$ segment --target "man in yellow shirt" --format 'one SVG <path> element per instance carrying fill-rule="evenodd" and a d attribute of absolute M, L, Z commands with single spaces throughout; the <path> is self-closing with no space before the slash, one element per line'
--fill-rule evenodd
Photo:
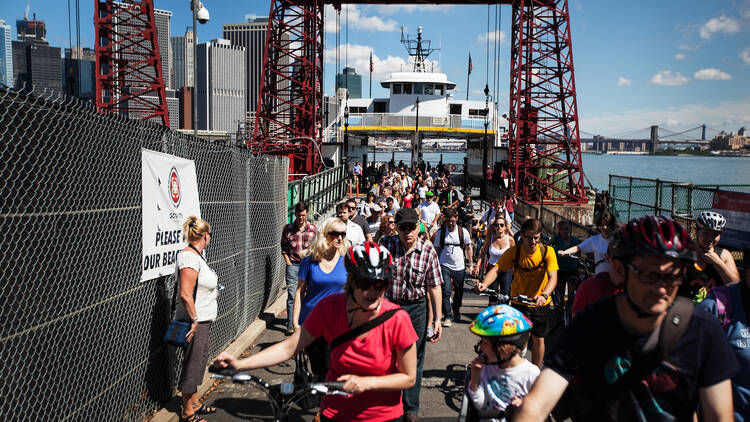
<path fill-rule="evenodd" d="M 533 344 L 532 355 L 532 362 L 541 368 L 545 350 L 544 338 L 549 332 L 550 296 L 556 287 L 558 266 L 555 252 L 552 246 L 541 245 L 541 237 L 542 227 L 541 222 L 535 219 L 528 219 L 521 225 L 522 241 L 520 245 L 515 245 L 506 250 L 496 264 L 488 272 L 482 282 L 477 284 L 477 289 L 481 291 L 486 290 L 496 279 L 499 272 L 513 270 L 514 274 L 511 286 L 511 296 L 525 295 L 535 300 L 536 306 L 528 306 L 513 302 L 512 305 L 527 316 L 531 321 L 533 325 L 531 336 Z"/>

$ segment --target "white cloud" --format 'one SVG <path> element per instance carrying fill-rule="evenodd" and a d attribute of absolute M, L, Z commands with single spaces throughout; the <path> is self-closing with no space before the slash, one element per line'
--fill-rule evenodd
<path fill-rule="evenodd" d="M 744 0 L 741 5 L 740 3 L 739 10 L 740 14 L 742 18 L 746 20 L 750 20 L 750 0 Z"/>
<path fill-rule="evenodd" d="M 401 57 L 393 56 L 389 55 L 385 58 L 381 58 L 373 52 L 373 81 L 383 79 L 393 72 L 406 71 L 410 71 L 411 67 L 409 63 Z M 364 45 L 352 44 L 348 44 L 348 65 L 356 70 L 358 74 L 363 75 L 365 78 L 369 76 L 369 63 L 370 53 L 374 48 Z M 335 63 L 336 50 L 335 46 L 332 48 L 326 49 L 324 53 L 327 63 Z M 341 45 L 339 49 L 340 58 L 342 69 L 344 65 L 347 45 Z M 434 62 L 426 61 L 429 70 Z M 439 71 L 439 67 L 436 62 L 434 70 Z"/>
<path fill-rule="evenodd" d="M 750 127 L 750 97 L 740 101 L 724 102 L 716 104 L 691 104 L 683 106 L 652 110 L 630 110 L 597 114 L 588 118 L 581 117 L 581 128 L 587 132 L 596 134 L 609 135 L 630 132 L 637 128 L 642 128 L 654 125 L 664 126 L 674 130 L 683 130 L 704 124 L 715 128 L 733 130 L 743 126 Z"/>
<path fill-rule="evenodd" d="M 690 80 L 679 72 L 674 73 L 669 70 L 661 70 L 651 78 L 651 83 L 659 85 L 672 86 L 677 86 L 685 84 Z"/>
<path fill-rule="evenodd" d="M 750 65 L 750 47 L 747 47 L 741 51 L 739 55 L 739 56 L 746 65 Z"/>
<path fill-rule="evenodd" d="M 421 13 L 426 12 L 447 12 L 453 7 L 450 5 L 382 5 L 374 7 L 379 14 L 392 15 L 402 13 L 411 13 L 417 11 Z"/>
<path fill-rule="evenodd" d="M 384 19 L 377 16 L 365 16 L 356 5 L 350 4 L 343 4 L 341 8 L 340 20 L 341 32 L 344 32 L 348 20 L 349 30 L 356 30 L 368 32 L 390 32 L 399 30 L 397 22 L 392 19 Z M 331 5 L 325 7 L 325 31 L 335 33 L 336 31 L 336 11 Z"/>
<path fill-rule="evenodd" d="M 686 57 L 686 55 L 682 53 L 679 53 L 675 55 L 675 59 L 678 60 L 684 60 Z"/>
<path fill-rule="evenodd" d="M 506 39 L 506 35 L 504 31 L 493 31 L 481 34 L 477 37 L 477 42 L 485 42 L 489 39 L 490 42 L 494 42 L 494 41 L 499 39 L 502 44 Z"/>
<path fill-rule="evenodd" d="M 701 38 L 709 40 L 714 33 L 723 33 L 730 34 L 740 32 L 740 23 L 735 19 L 723 15 L 719 17 L 711 19 L 706 23 L 700 27 L 699 33 Z"/>
<path fill-rule="evenodd" d="M 714 68 L 706 68 L 694 73 L 694 78 L 698 80 L 731 80 L 732 76 L 718 69 Z"/>
<path fill-rule="evenodd" d="M 619 77 L 617 82 L 617 86 L 620 87 L 624 87 L 631 86 L 632 82 L 630 79 L 623 77 Z"/>

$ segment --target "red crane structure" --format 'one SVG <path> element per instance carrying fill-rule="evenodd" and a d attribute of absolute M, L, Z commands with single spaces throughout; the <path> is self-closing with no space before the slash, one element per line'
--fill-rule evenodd
<path fill-rule="evenodd" d="M 116 2 L 112 0 L 95 0 L 94 23 L 95 27 L 96 81 L 96 104 L 98 112 L 121 114 L 143 120 L 152 119 L 160 120 L 165 126 L 169 126 L 169 116 L 155 21 L 153 0 L 134 0 L 126 2 Z"/>
<path fill-rule="evenodd" d="M 263 76 L 259 93 L 256 121 L 252 139 L 248 140 L 248 147 L 259 153 L 289 155 L 291 174 L 310 174 L 319 171 L 322 165 L 318 151 L 323 129 L 323 8 L 326 3 L 338 8 L 344 3 L 389 4 L 511 4 L 513 11 L 510 86 L 509 129 L 509 165 L 513 180 L 512 189 L 518 197 L 533 203 L 582 204 L 588 202 L 584 191 L 568 4 L 568 0 L 430 1 L 356 0 L 351 1 L 297 0 L 271 0 Z"/>

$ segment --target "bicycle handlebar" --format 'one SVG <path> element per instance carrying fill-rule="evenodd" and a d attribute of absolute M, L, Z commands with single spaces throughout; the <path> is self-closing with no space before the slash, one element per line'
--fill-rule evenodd
<path fill-rule="evenodd" d="M 512 301 L 518 302 L 522 304 L 527 305 L 536 306 L 536 301 L 529 297 L 525 295 L 510 296 L 498 293 L 496 290 L 491 289 L 487 289 L 487 290 L 477 293 L 481 296 L 487 296 L 497 298 L 498 301 L 502 303 L 508 303 Z"/>
<path fill-rule="evenodd" d="M 252 382 L 259 385 L 267 390 L 278 389 L 282 395 L 290 395 L 301 390 L 311 390 L 317 393 L 329 395 L 344 395 L 350 398 L 351 394 L 343 390 L 344 382 L 336 381 L 308 383 L 306 384 L 297 384 L 288 382 L 272 385 L 261 378 L 230 368 L 217 368 L 211 365 L 208 370 L 212 373 L 211 378 L 218 379 L 230 379 L 235 383 L 245 384 Z"/>

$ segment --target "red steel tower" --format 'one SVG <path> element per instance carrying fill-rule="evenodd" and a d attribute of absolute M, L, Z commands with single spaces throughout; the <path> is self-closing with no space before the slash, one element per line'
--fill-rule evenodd
<path fill-rule="evenodd" d="M 320 0 L 271 0 L 267 37 L 267 45 L 264 56 L 263 75 L 259 92 L 256 122 L 252 138 L 248 145 L 254 152 L 290 156 L 290 175 L 313 174 L 323 169 L 319 149 L 323 133 L 323 21 L 324 2 Z"/>
<path fill-rule="evenodd" d="M 95 0 L 95 33 L 97 109 L 103 113 L 126 114 L 143 120 L 156 118 L 161 120 L 162 124 L 169 126 L 169 118 L 155 21 L 153 0 L 133 0 L 129 2 L 116 2 L 112 0 Z"/>
<path fill-rule="evenodd" d="M 512 49 L 511 54 L 509 126 L 509 164 L 513 180 L 512 188 L 519 198 L 535 203 L 544 202 L 564 204 L 582 204 L 588 202 L 584 192 L 575 83 L 567 0 L 518 0 L 513 3 Z"/>

